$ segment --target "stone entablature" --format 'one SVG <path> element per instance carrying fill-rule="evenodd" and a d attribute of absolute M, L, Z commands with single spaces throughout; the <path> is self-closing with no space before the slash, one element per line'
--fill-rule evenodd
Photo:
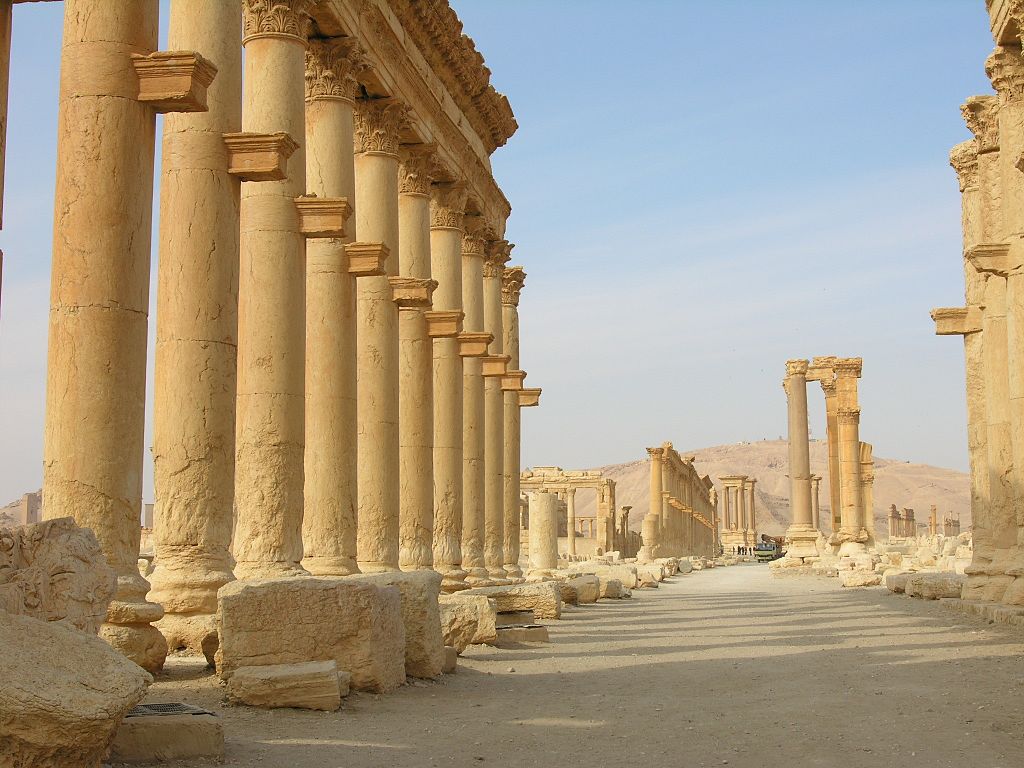
<path fill-rule="evenodd" d="M 695 456 L 681 456 L 670 441 L 647 449 L 650 468 L 650 502 L 649 511 L 643 522 L 641 536 L 642 546 L 638 556 L 643 561 L 664 557 L 679 557 L 693 555 L 712 557 L 717 554 L 717 512 L 713 486 L 708 476 L 701 476 L 694 467 Z"/>

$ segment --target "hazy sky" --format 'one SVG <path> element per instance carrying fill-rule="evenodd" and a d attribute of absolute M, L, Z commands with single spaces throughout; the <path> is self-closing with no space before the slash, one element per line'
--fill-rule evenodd
<path fill-rule="evenodd" d="M 930 308 L 963 304 L 959 195 L 947 155 L 951 145 L 968 138 L 957 107 L 967 95 L 991 92 L 982 67 L 991 46 L 982 0 L 859 0 L 855 3 L 785 0 L 664 0 L 455 0 L 455 6 L 516 113 L 521 130 L 494 157 L 494 173 L 514 207 L 507 234 L 529 275 L 521 302 L 523 363 L 530 385 L 544 387 L 541 408 L 524 411 L 523 463 L 579 468 L 639 458 L 645 446 L 671 439 L 681 449 L 785 435 L 787 410 L 781 385 L 785 359 L 826 354 L 864 357 L 861 434 L 877 455 L 966 469 L 962 342 L 934 336 Z M 15 7 L 3 249 L 5 256 L 0 334 L 0 504 L 40 484 L 61 9 L 59 2 Z M 822 397 L 811 389 L 812 430 L 823 434 Z"/>

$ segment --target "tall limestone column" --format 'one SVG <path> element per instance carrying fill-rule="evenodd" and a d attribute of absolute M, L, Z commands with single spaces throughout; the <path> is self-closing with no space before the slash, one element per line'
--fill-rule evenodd
<path fill-rule="evenodd" d="M 868 547 L 875 545 L 874 503 L 873 488 L 875 476 L 874 471 L 873 449 L 872 444 L 861 442 L 860 447 L 861 477 L 861 516 L 867 536 L 866 543 Z"/>
<path fill-rule="evenodd" d="M 300 147 L 289 157 L 284 179 L 242 183 L 240 214 L 239 329 L 235 496 L 237 512 L 233 546 L 238 578 L 258 578 L 305 574 L 301 566 L 304 469 L 305 246 L 295 199 L 305 194 L 305 152 Z M 273 12 L 260 0 L 243 1 L 245 62 L 242 131 L 259 134 L 286 133 L 292 148 L 305 140 L 304 83 L 309 1 L 297 0 L 275 4 Z"/>
<path fill-rule="evenodd" d="M 361 572 L 395 571 L 399 569 L 399 390 L 398 311 L 391 279 L 398 275 L 399 233 L 398 184 L 400 131 L 406 119 L 407 107 L 393 98 L 365 99 L 356 100 L 355 122 L 356 231 L 361 242 L 380 243 L 387 249 L 386 274 L 359 279 L 357 289 L 357 384 L 358 466 L 357 559 Z"/>
<path fill-rule="evenodd" d="M 817 475 L 811 475 L 812 495 L 812 526 L 815 530 L 817 534 L 821 534 L 820 523 L 820 485 L 821 477 Z"/>
<path fill-rule="evenodd" d="M 728 486 L 723 486 L 723 493 L 721 497 L 723 509 L 723 532 L 728 532 L 732 531 L 733 521 L 733 517 L 731 507 L 731 497 L 729 491 Z"/>
<path fill-rule="evenodd" d="M 492 335 L 488 356 L 482 359 L 484 382 L 484 482 L 485 486 L 484 501 L 485 518 L 484 525 L 484 562 L 490 578 L 501 584 L 507 576 L 504 567 L 504 465 L 505 455 L 504 440 L 504 396 L 502 384 L 508 369 L 509 356 L 504 353 L 504 339 L 502 297 L 502 284 L 505 265 L 509 260 L 512 245 L 503 239 L 489 242 L 484 258 L 483 273 L 484 331 Z"/>
<path fill-rule="evenodd" d="M 217 589 L 234 578 L 230 550 L 233 523 L 238 300 L 239 207 L 240 179 L 230 173 L 228 150 L 222 135 L 241 129 L 241 21 L 237 0 L 202 2 L 176 0 L 170 5 L 169 49 L 201 51 L 218 71 L 207 93 L 207 112 L 169 114 L 164 118 L 158 271 L 153 452 L 155 479 L 155 557 L 150 599 L 164 606 L 165 616 L 157 625 L 172 649 L 186 648 L 198 653 L 216 634 Z"/>
<path fill-rule="evenodd" d="M 404 278 L 415 280 L 407 283 L 410 288 L 422 291 L 420 301 L 407 300 L 399 312 L 399 437 L 400 517 L 399 562 L 403 570 L 432 569 L 434 499 L 433 470 L 433 375 L 432 344 L 427 311 L 430 307 L 428 296 L 436 284 L 431 281 L 430 228 L 430 167 L 434 150 L 433 145 L 408 145 L 402 148 L 399 189 L 399 273 Z"/>
<path fill-rule="evenodd" d="M 749 499 L 747 504 L 748 526 L 749 537 L 752 545 L 757 543 L 757 530 L 756 515 L 755 492 L 756 479 L 752 478 L 748 480 L 748 489 Z"/>
<path fill-rule="evenodd" d="M 1007 528 L 1016 528 L 1016 541 L 1011 545 L 1005 573 L 1017 578 L 1002 598 L 1002 602 L 1018 605 L 1024 604 L 1024 176 L 1020 169 L 1020 159 L 1024 150 L 1024 59 L 1019 38 L 1011 45 L 999 45 L 986 62 L 986 70 L 999 99 L 998 120 L 1001 149 L 998 162 L 1001 184 L 1004 235 L 1008 248 L 1005 258 L 1007 351 L 1010 437 L 1012 454 L 1011 475 L 1015 516 L 1008 523 Z M 1024 23 L 1024 9 L 1018 4 L 1014 10 L 1017 23 Z"/>
<path fill-rule="evenodd" d="M 349 220 L 345 236 L 312 238 L 307 243 L 306 296 L 306 412 L 304 473 L 303 568 L 317 576 L 342 576 L 357 573 L 356 552 L 357 459 L 356 442 L 356 278 L 346 246 L 354 240 L 354 224 Z M 319 199 L 355 201 L 353 104 L 360 91 L 354 75 L 363 62 L 352 38 L 332 38 L 311 41 L 306 54 L 306 149 L 307 191 Z"/>
<path fill-rule="evenodd" d="M 434 373 L 433 378 L 434 420 L 434 510 L 433 553 L 434 569 L 443 575 L 442 588 L 448 592 L 466 588 L 466 573 L 462 568 L 463 490 L 463 363 L 457 331 L 462 328 L 462 246 L 466 190 L 462 184 L 433 184 L 431 192 L 430 254 L 432 275 L 438 282 L 433 304 L 435 312 L 444 312 L 456 329 L 456 334 L 433 338 Z M 518 493 L 515 502 L 518 519 L 519 500 Z"/>
<path fill-rule="evenodd" d="M 486 487 L 485 462 L 485 409 L 483 363 L 481 357 L 465 357 L 463 375 L 463 534 L 462 543 L 463 565 L 467 572 L 467 582 L 476 585 L 490 584 L 484 556 Z M 463 237 L 462 254 L 462 293 L 465 330 L 470 333 L 484 333 L 483 263 L 488 239 L 483 223 L 475 216 Z"/>
<path fill-rule="evenodd" d="M 569 488 L 567 494 L 567 551 L 570 556 L 575 556 L 576 550 L 575 535 L 576 529 L 575 498 L 576 488 Z"/>
<path fill-rule="evenodd" d="M 786 378 L 784 383 L 788 404 L 788 422 L 790 498 L 792 521 L 786 535 L 788 541 L 787 558 L 800 559 L 819 556 L 816 543 L 818 535 L 814 523 L 809 452 L 806 373 L 808 368 L 807 360 L 791 360 L 786 362 Z"/>
<path fill-rule="evenodd" d="M 150 671 L 161 668 L 168 646 L 152 623 L 164 615 L 161 606 L 146 601 L 149 584 L 138 573 L 145 417 L 147 331 L 156 112 L 205 110 L 205 90 L 215 75 L 214 67 L 193 52 L 157 53 L 158 0 L 111 3 L 106 0 L 65 0 L 62 45 L 43 470 L 44 518 L 70 517 L 95 532 L 107 560 L 117 574 L 117 591 L 99 635 L 128 657 Z"/>
<path fill-rule="evenodd" d="M 649 511 L 647 517 L 651 518 L 651 525 L 648 526 L 646 517 L 643 525 L 644 545 L 645 549 L 649 550 L 649 557 L 654 558 L 662 556 L 660 550 L 662 543 L 663 515 L 662 511 L 663 505 L 662 497 L 663 483 L 663 464 L 662 459 L 663 451 L 661 447 L 646 449 L 650 458 Z"/>
<path fill-rule="evenodd" d="M 839 412 L 840 471 L 842 487 L 842 513 L 838 538 L 840 545 L 839 555 L 844 555 L 862 552 L 866 549 L 867 533 L 864 526 L 863 515 L 859 430 L 859 410 L 857 390 L 857 381 L 861 374 L 862 362 L 860 358 L 835 358 L 834 365 Z"/>
<path fill-rule="evenodd" d="M 509 357 L 509 371 L 502 383 L 504 415 L 504 464 L 503 507 L 504 539 L 503 543 L 504 569 L 509 577 L 518 578 L 523 575 L 518 563 L 520 555 L 520 520 L 521 420 L 519 393 L 526 373 L 518 369 L 520 363 L 518 306 L 526 274 L 521 266 L 504 268 L 502 282 L 502 303 L 504 351 Z M 570 532 L 570 551 L 575 551 L 575 538 Z"/>
<path fill-rule="evenodd" d="M 828 454 L 829 500 L 832 519 L 831 530 L 836 533 L 841 526 L 842 488 L 839 442 L 838 417 L 839 402 L 837 396 L 834 369 L 835 356 L 815 357 L 811 363 L 814 368 L 819 369 L 819 381 L 825 399 L 826 413 L 826 435 Z"/>
<path fill-rule="evenodd" d="M 737 531 L 743 546 L 748 546 L 750 543 L 748 533 L 749 530 L 746 491 L 746 477 L 739 477 L 735 490 L 736 513 L 738 525 Z"/>
<path fill-rule="evenodd" d="M 557 567 L 558 511 L 558 501 L 555 494 L 547 492 L 536 492 L 529 495 L 529 565 L 530 575 L 544 576 Z"/>

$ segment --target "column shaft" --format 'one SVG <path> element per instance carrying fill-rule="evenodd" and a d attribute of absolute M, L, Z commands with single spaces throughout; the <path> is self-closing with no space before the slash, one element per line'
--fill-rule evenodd
<path fill-rule="evenodd" d="M 149 585 L 138 572 L 145 412 L 147 327 L 151 238 L 155 115 L 151 108 L 136 100 L 137 80 L 129 55 L 148 55 L 157 49 L 158 0 L 111 4 L 105 0 L 65 0 L 61 63 L 52 273 L 49 330 L 43 480 L 45 518 L 72 516 L 80 526 L 92 528 L 119 583 L 100 635 L 147 670 L 160 669 L 166 653 L 165 639 L 148 623 L 162 617 L 162 607 L 145 601 Z"/>
<path fill-rule="evenodd" d="M 503 546 L 504 560 L 504 569 L 510 577 L 517 578 L 523 576 L 519 566 L 520 548 L 520 513 L 521 431 L 521 413 L 519 403 L 519 390 L 515 387 L 510 387 L 503 392 L 504 420 L 504 473 L 503 504 L 504 540 Z M 503 339 L 505 352 L 509 357 L 509 371 L 518 372 L 520 363 L 518 304 L 526 276 L 521 266 L 504 269 L 502 287 Z M 575 538 L 571 537 L 570 545 L 575 548 Z M 521 379 L 517 382 L 521 387 Z"/>
<path fill-rule="evenodd" d="M 162 605 L 166 614 L 158 626 L 171 647 L 201 652 L 204 643 L 216 635 L 217 589 L 233 578 L 230 548 L 233 525 L 238 308 L 239 180 L 228 172 L 228 157 L 223 135 L 241 130 L 241 23 L 236 0 L 201 2 L 177 0 L 170 5 L 169 49 L 200 51 L 218 70 L 207 93 L 207 112 L 169 114 L 164 117 L 160 210 L 153 448 L 155 491 L 154 537 L 155 553 L 151 598 Z"/>
<path fill-rule="evenodd" d="M 828 382 L 822 381 L 821 385 L 824 393 L 826 409 L 826 433 L 828 452 L 829 501 L 831 514 L 831 529 L 834 534 L 839 530 L 841 523 L 842 495 L 842 483 L 840 461 L 838 417 L 838 400 L 836 395 L 834 382 Z"/>
<path fill-rule="evenodd" d="M 503 375 L 489 375 L 484 378 L 485 449 L 483 462 L 485 479 L 484 506 L 485 511 L 484 532 L 484 561 L 490 579 L 505 579 L 503 544 L 504 538 L 504 398 L 502 387 Z M 504 340 L 502 310 L 502 284 L 504 265 L 509 259 L 510 244 L 503 240 L 489 242 L 483 267 L 484 330 L 494 337 L 488 346 L 491 358 L 504 356 Z"/>
<path fill-rule="evenodd" d="M 567 551 L 573 557 L 576 553 L 575 537 L 576 525 L 575 500 L 575 489 L 569 489 L 567 497 L 567 534 L 568 538 Z"/>

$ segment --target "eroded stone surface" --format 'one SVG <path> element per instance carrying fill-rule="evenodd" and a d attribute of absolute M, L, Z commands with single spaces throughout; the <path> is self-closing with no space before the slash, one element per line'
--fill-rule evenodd
<path fill-rule="evenodd" d="M 209 714 L 180 714 L 176 715 L 154 715 L 126 718 L 118 729 L 111 747 L 110 760 L 131 763 L 156 763 L 165 761 L 203 758 L 216 760 L 224 757 L 224 730 L 220 718 Z"/>
<path fill-rule="evenodd" d="M 911 576 L 906 582 L 904 590 L 906 595 L 925 599 L 960 598 L 964 577 L 954 573 L 919 573 Z"/>
<path fill-rule="evenodd" d="M 558 583 L 548 581 L 506 586 L 474 588 L 461 593 L 468 595 L 480 595 L 491 598 L 495 601 L 498 612 L 533 610 L 537 619 L 556 619 L 560 617 L 562 602 Z"/>
<path fill-rule="evenodd" d="M 342 692 L 339 683 L 339 671 L 335 660 L 289 664 L 241 667 L 234 672 L 227 682 L 227 694 L 231 701 L 256 706 L 270 708 L 286 707 L 330 711 L 340 708 Z"/>
<path fill-rule="evenodd" d="M 471 644 L 485 643 L 494 640 L 496 628 L 496 604 L 494 600 L 482 595 L 468 595 L 464 592 L 448 595 L 441 595 L 439 599 L 441 627 L 445 645 L 453 647 L 460 653 Z"/>

